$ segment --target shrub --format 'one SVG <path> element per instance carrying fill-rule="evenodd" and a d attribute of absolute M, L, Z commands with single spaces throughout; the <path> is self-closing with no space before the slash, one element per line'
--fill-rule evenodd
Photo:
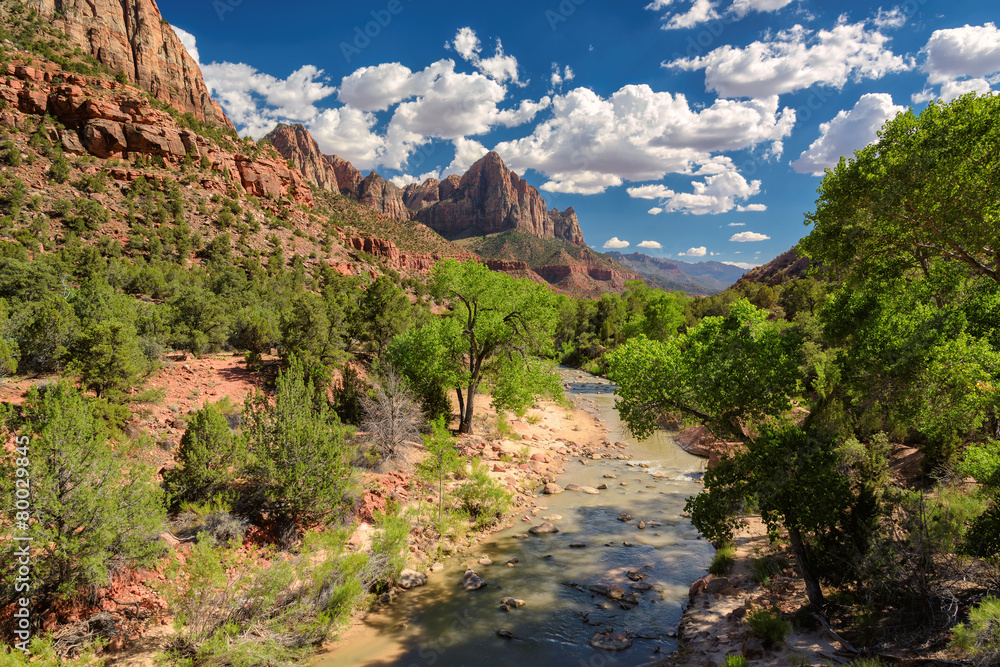
<path fill-rule="evenodd" d="M 394 512 L 385 514 L 377 513 L 375 517 L 377 531 L 372 538 L 372 559 L 381 570 L 381 575 L 376 583 L 376 588 L 386 588 L 395 581 L 406 564 L 406 559 L 409 533 L 411 527 L 409 519 Z"/>
<path fill-rule="evenodd" d="M 57 183 L 64 183 L 69 179 L 70 173 L 70 165 L 63 155 L 59 155 L 53 162 L 48 172 L 51 179 Z"/>
<path fill-rule="evenodd" d="M 773 611 L 765 609 L 755 609 L 747 614 L 746 619 L 753 635 L 763 640 L 766 648 L 773 650 L 781 646 L 791 630 L 791 624 Z"/>
<path fill-rule="evenodd" d="M 262 505 L 293 521 L 328 521 L 343 513 L 352 503 L 349 497 L 354 485 L 351 463 L 354 452 L 348 441 L 349 430 L 341 424 L 323 394 L 306 377 L 303 365 L 297 358 L 293 358 L 288 369 L 278 376 L 273 400 L 259 393 L 248 399 L 244 409 L 245 430 L 254 464 L 251 475 L 254 491 L 252 501 L 257 505 Z"/>
<path fill-rule="evenodd" d="M 748 659 L 742 656 L 732 655 L 728 655 L 722 664 L 722 667 L 749 667 L 749 663 Z"/>
<path fill-rule="evenodd" d="M 19 167 L 21 164 L 21 156 L 20 151 L 12 141 L 8 140 L 0 144 L 0 161 L 12 167 Z"/>
<path fill-rule="evenodd" d="M 280 667 L 303 664 L 309 651 L 326 637 L 332 627 L 345 621 L 364 600 L 366 593 L 376 580 L 378 569 L 367 555 L 347 553 L 344 547 L 348 533 L 342 530 L 307 534 L 300 554 L 290 559 L 276 558 L 266 563 L 267 552 L 215 547 L 208 540 L 197 543 L 183 561 L 176 557 L 168 572 L 168 580 L 180 583 L 164 589 L 179 634 L 168 655 L 181 664 L 203 664 L 245 666 L 266 664 Z"/>
<path fill-rule="evenodd" d="M 730 544 L 724 544 L 717 550 L 709 567 L 709 572 L 716 576 L 724 576 L 730 573 L 735 563 L 735 547 Z"/>
<path fill-rule="evenodd" d="M 210 404 L 196 412 L 181 440 L 177 455 L 178 466 L 165 475 L 165 484 L 172 501 L 186 500 L 191 501 L 201 501 L 216 497 L 220 494 L 224 497 L 233 497 L 235 480 L 242 472 L 247 462 L 246 444 L 243 438 L 233 433 L 226 417 L 216 405 Z"/>
<path fill-rule="evenodd" d="M 510 506 L 512 498 L 510 493 L 488 475 L 486 468 L 479 459 L 475 459 L 472 464 L 471 473 L 468 481 L 459 488 L 456 493 L 462 504 L 463 509 L 473 518 L 477 529 L 482 529 L 500 522 Z"/>
<path fill-rule="evenodd" d="M 976 665 L 996 665 L 1000 659 L 1000 599 L 993 597 L 986 597 L 979 606 L 970 610 L 968 622 L 959 625 L 955 628 L 952 643 L 952 647 L 962 651 L 973 660 Z"/>
<path fill-rule="evenodd" d="M 166 517 L 157 491 L 151 483 L 152 472 L 138 462 L 128 461 L 109 443 L 104 426 L 94 415 L 86 398 L 64 380 L 43 390 L 36 386 L 29 391 L 20 418 L 9 424 L 17 434 L 30 437 L 32 523 L 27 532 L 37 549 L 32 558 L 33 573 L 40 585 L 31 589 L 43 599 L 75 593 L 82 585 L 105 585 L 115 568 L 148 565 L 162 550 L 162 543 L 156 539 Z M 6 455 L 1 480 L 4 515 L 14 517 L 15 460 L 25 454 L 12 451 Z"/>

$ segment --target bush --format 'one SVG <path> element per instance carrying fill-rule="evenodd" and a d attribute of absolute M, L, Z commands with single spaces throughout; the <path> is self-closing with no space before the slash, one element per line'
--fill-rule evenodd
<path fill-rule="evenodd" d="M 265 664 L 280 667 L 304 664 L 310 651 L 326 637 L 332 627 L 345 621 L 364 600 L 366 593 L 377 579 L 377 569 L 367 555 L 346 553 L 346 530 L 307 534 L 300 554 L 291 559 L 275 558 L 266 563 L 268 552 L 214 546 L 208 541 L 198 542 L 182 561 L 177 556 L 168 571 L 168 580 L 180 583 L 163 589 L 179 633 L 167 656 L 182 664 L 248 666 Z"/>
<path fill-rule="evenodd" d="M 747 614 L 746 621 L 750 628 L 753 635 L 763 640 L 766 648 L 773 650 L 779 648 L 784 642 L 791 629 L 791 624 L 772 611 L 765 609 L 756 609 Z"/>
<path fill-rule="evenodd" d="M 57 183 L 64 183 L 69 179 L 70 173 L 70 164 L 63 155 L 59 155 L 53 162 L 48 173 L 51 179 Z"/>
<path fill-rule="evenodd" d="M 254 464 L 250 474 L 254 491 L 251 500 L 293 521 L 328 521 L 343 513 L 353 503 L 349 497 L 354 485 L 351 463 L 355 452 L 348 442 L 350 432 L 340 422 L 327 401 L 325 395 L 306 379 L 303 364 L 293 357 L 289 368 L 278 376 L 273 400 L 259 393 L 248 399 L 244 409 L 245 431 Z"/>
<path fill-rule="evenodd" d="M 952 647 L 962 651 L 977 665 L 996 665 L 1000 659 L 1000 599 L 993 597 L 986 597 L 979 606 L 970 611 L 968 622 L 959 625 L 955 628 L 952 643 Z"/>
<path fill-rule="evenodd" d="M 372 538 L 372 559 L 382 573 L 376 585 L 377 589 L 386 588 L 395 582 L 406 563 L 408 540 L 411 525 L 409 519 L 394 513 L 383 514 L 378 512 L 375 518 L 377 531 Z"/>
<path fill-rule="evenodd" d="M 158 493 L 151 483 L 153 472 L 135 461 L 128 461 L 108 441 L 105 428 L 93 414 L 86 398 L 64 380 L 43 390 L 36 386 L 27 393 L 20 418 L 8 424 L 14 432 L 30 438 L 32 522 L 27 532 L 37 546 L 32 565 L 38 588 L 32 587 L 41 599 L 74 594 L 84 585 L 105 585 L 114 569 L 147 565 L 161 553 L 163 545 L 156 537 L 166 518 Z M 2 494 L 5 516 L 15 516 L 13 504 L 18 458 L 25 454 L 11 451 L 3 465 Z"/>
<path fill-rule="evenodd" d="M 728 655 L 722 665 L 722 667 L 749 667 L 749 663 L 748 659 L 742 656 L 732 655 Z"/>
<path fill-rule="evenodd" d="M 247 462 L 246 444 L 243 438 L 233 433 L 226 417 L 216 405 L 209 404 L 196 412 L 181 440 L 177 455 L 178 466 L 166 473 L 164 481 L 172 503 L 181 500 L 202 501 L 214 498 L 221 494 L 223 498 L 232 498 L 235 494 L 235 479 L 242 474 Z"/>
<path fill-rule="evenodd" d="M 724 576 L 730 573 L 735 563 L 735 547 L 730 544 L 724 544 L 717 550 L 709 567 L 709 573 L 718 576 Z"/>
<path fill-rule="evenodd" d="M 475 459 L 472 464 L 471 474 L 468 481 L 455 492 L 462 504 L 463 509 L 473 518 L 477 529 L 481 529 L 500 523 L 510 506 L 512 498 L 510 493 L 488 475 L 486 468 L 479 459 Z"/>

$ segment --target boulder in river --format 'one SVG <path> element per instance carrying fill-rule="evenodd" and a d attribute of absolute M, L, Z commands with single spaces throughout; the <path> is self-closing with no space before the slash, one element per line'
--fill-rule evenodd
<path fill-rule="evenodd" d="M 477 590 L 487 585 L 486 582 L 482 579 L 471 569 L 467 569 L 461 580 L 461 584 L 465 590 L 470 591 Z"/>
<path fill-rule="evenodd" d="M 544 523 L 534 526 L 529 529 L 529 532 L 533 534 L 545 534 L 558 533 L 559 529 L 553 524 L 548 522 L 544 522 Z"/>
<path fill-rule="evenodd" d="M 632 646 L 632 640 L 623 634 L 614 632 L 596 632 L 590 643 L 592 647 L 604 650 L 617 651 L 624 650 Z"/>
<path fill-rule="evenodd" d="M 580 486 L 579 491 L 582 493 L 593 495 L 599 495 L 600 491 L 596 488 L 589 486 Z"/>
<path fill-rule="evenodd" d="M 625 512 L 622 512 L 618 517 L 619 522 L 620 521 L 625 522 L 631 521 L 632 517 L 629 513 Z"/>
<path fill-rule="evenodd" d="M 503 597 L 500 604 L 506 606 L 511 609 L 523 607 L 526 604 L 524 600 L 511 597 Z"/>
<path fill-rule="evenodd" d="M 403 569 L 400 574 L 398 583 L 401 588 L 406 589 L 410 589 L 427 584 L 428 578 L 427 574 L 410 569 Z"/>
<path fill-rule="evenodd" d="M 564 489 L 557 484 L 550 482 L 544 485 L 543 489 L 543 493 L 549 495 L 553 495 L 557 494 L 562 493 Z"/>

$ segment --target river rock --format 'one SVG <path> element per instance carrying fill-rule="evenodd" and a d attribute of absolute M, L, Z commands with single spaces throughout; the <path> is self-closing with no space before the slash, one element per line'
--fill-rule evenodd
<path fill-rule="evenodd" d="M 511 609 L 523 607 L 526 604 L 524 600 L 511 597 L 504 597 L 501 601 L 501 605 L 505 606 Z"/>
<path fill-rule="evenodd" d="M 543 493 L 549 495 L 553 495 L 557 494 L 562 493 L 564 489 L 557 484 L 551 482 L 545 484 L 543 488 Z"/>
<path fill-rule="evenodd" d="M 582 493 L 593 495 L 599 495 L 600 491 L 596 488 L 589 486 L 580 486 L 579 491 Z"/>
<path fill-rule="evenodd" d="M 626 636 L 620 633 L 610 632 L 596 632 L 590 643 L 592 647 L 604 650 L 617 651 L 624 650 L 632 646 L 632 640 Z"/>
<path fill-rule="evenodd" d="M 632 517 L 629 513 L 625 512 L 623 512 L 617 517 L 619 521 L 626 522 L 631 521 Z"/>
<path fill-rule="evenodd" d="M 597 488 L 596 486 L 597 490 L 606 490 L 609 488 L 606 483 L 601 483 Z"/>
<path fill-rule="evenodd" d="M 544 523 L 534 526 L 529 529 L 529 532 L 533 534 L 547 534 L 558 533 L 559 529 L 553 524 L 548 522 L 544 522 Z"/>
<path fill-rule="evenodd" d="M 429 571 L 432 573 L 436 573 L 441 571 L 444 569 L 444 565 L 440 562 L 436 562 L 430 566 Z"/>
<path fill-rule="evenodd" d="M 500 638 L 511 640 L 513 640 L 515 637 L 511 631 L 504 629 L 496 631 L 496 635 Z"/>
<path fill-rule="evenodd" d="M 603 475 L 604 480 L 605 479 L 615 479 L 617 478 L 616 474 L 612 473 L 607 473 Z"/>
<path fill-rule="evenodd" d="M 579 484 L 573 483 L 568 483 L 564 488 L 564 490 L 569 491 L 579 491 L 581 487 Z"/>
<path fill-rule="evenodd" d="M 625 594 L 624 590 L 620 586 L 612 585 L 608 587 L 607 597 L 611 600 L 617 600 L 622 599 Z"/>
<path fill-rule="evenodd" d="M 562 516 L 558 514 L 553 514 L 542 517 L 544 521 L 553 522 L 562 520 Z"/>
<path fill-rule="evenodd" d="M 478 561 L 480 565 L 487 566 L 489 566 L 493 564 L 493 562 L 488 556 L 484 556 Z"/>
<path fill-rule="evenodd" d="M 428 580 L 427 574 L 410 569 L 403 569 L 400 574 L 398 583 L 400 587 L 407 590 L 413 588 L 425 585 Z"/>
<path fill-rule="evenodd" d="M 633 581 L 640 581 L 644 579 L 644 575 L 637 570 L 633 569 L 627 571 L 626 574 L 627 578 Z"/>
<path fill-rule="evenodd" d="M 467 569 L 461 580 L 461 584 L 465 590 L 470 591 L 477 590 L 487 585 L 486 582 L 482 579 L 471 569 Z"/>
<path fill-rule="evenodd" d="M 644 529 L 646 528 L 646 524 L 645 521 L 639 521 L 637 525 L 638 528 L 640 529 Z"/>
<path fill-rule="evenodd" d="M 585 548 L 587 544 L 580 542 L 574 542 L 570 544 L 569 545 L 570 548 Z"/>

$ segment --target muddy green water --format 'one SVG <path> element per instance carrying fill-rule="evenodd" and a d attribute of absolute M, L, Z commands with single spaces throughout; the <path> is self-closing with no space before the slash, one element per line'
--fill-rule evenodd
<path fill-rule="evenodd" d="M 318 667 L 545 666 L 601 667 L 639 665 L 660 658 L 676 648 L 674 635 L 685 605 L 690 583 L 705 573 L 714 550 L 681 515 L 686 497 L 698 493 L 705 461 L 683 452 L 665 432 L 639 444 L 625 435 L 614 408 L 613 387 L 605 380 L 574 371 L 562 370 L 569 394 L 606 422 L 611 440 L 626 440 L 632 460 L 568 461 L 558 483 L 610 487 L 596 496 L 569 491 L 553 496 L 538 496 L 534 505 L 545 507 L 531 523 L 520 521 L 465 554 L 451 558 L 426 586 L 404 593 L 390 608 L 368 617 L 365 627 L 354 632 L 314 664 Z M 617 603 L 566 584 L 615 584 L 629 591 L 630 582 L 625 573 L 631 569 L 641 570 L 656 590 L 641 592 L 638 606 L 626 610 Z M 591 648 L 590 641 L 597 630 L 610 628 L 634 637 L 631 648 L 613 652 Z M 527 529 L 552 514 L 562 515 L 556 535 L 529 535 Z M 489 583 L 479 591 L 467 592 L 458 585 L 467 565 Z M 507 612 L 499 610 L 500 599 L 507 596 L 525 600 L 526 606 Z M 659 526 L 638 530 L 639 520 L 657 522 Z M 477 564 L 483 554 L 495 561 L 490 567 Z M 513 633 L 514 640 L 497 637 L 500 629 Z M 617 519 L 623 511 L 634 518 L 626 524 Z M 514 568 L 504 566 L 511 557 L 519 560 Z M 582 541 L 584 548 L 569 547 Z"/>

